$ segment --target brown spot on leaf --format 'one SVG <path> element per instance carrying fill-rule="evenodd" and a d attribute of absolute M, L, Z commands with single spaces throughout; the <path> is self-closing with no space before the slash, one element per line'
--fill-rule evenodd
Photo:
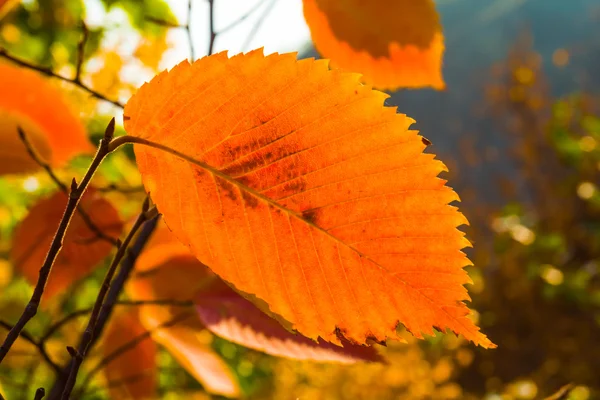
<path fill-rule="evenodd" d="M 431 141 L 424 137 L 421 137 L 421 141 L 427 146 L 431 145 L 432 143 Z"/>
<path fill-rule="evenodd" d="M 218 186 L 221 191 L 225 194 L 225 196 L 233 201 L 236 201 L 238 197 L 236 193 L 238 189 L 232 184 L 228 182 L 221 178 L 216 177 L 217 186 Z"/>
<path fill-rule="evenodd" d="M 242 197 L 246 205 L 250 207 L 251 208 L 255 208 L 259 205 L 259 200 L 253 195 L 243 190 L 241 190 Z"/>
<path fill-rule="evenodd" d="M 309 210 L 302 212 L 302 218 L 306 221 L 310 223 L 315 224 L 316 223 L 317 215 L 316 211 L 312 210 Z"/>

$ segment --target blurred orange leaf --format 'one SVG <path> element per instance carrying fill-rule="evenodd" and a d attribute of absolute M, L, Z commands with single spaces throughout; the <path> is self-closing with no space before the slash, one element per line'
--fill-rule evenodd
<path fill-rule="evenodd" d="M 236 397 L 240 395 L 240 387 L 234 375 L 224 360 L 211 348 L 210 344 L 199 340 L 198 333 L 204 329 L 194 314 L 192 318 L 177 323 L 173 326 L 157 327 L 165 322 L 144 306 L 140 317 L 147 329 L 153 329 L 152 337 L 158 343 L 164 346 L 179 363 L 211 393 L 231 397 Z"/>
<path fill-rule="evenodd" d="M 136 273 L 129 282 L 126 289 L 129 296 L 136 300 L 156 300 L 179 301 L 192 300 L 194 296 L 214 274 L 200 263 L 172 234 L 164 224 L 161 223 L 136 263 Z M 196 315 L 192 312 L 192 317 L 179 322 L 173 326 L 160 326 L 176 318 L 184 309 L 167 305 L 145 305 L 140 308 L 140 318 L 146 329 L 151 330 L 153 339 L 165 347 L 191 375 L 195 377 L 209 392 L 230 397 L 234 397 L 240 394 L 239 384 L 225 362 L 212 350 L 209 344 L 201 341 L 196 335 L 204 329 Z"/>
<path fill-rule="evenodd" d="M 34 147 L 42 158 L 51 165 L 60 167 L 75 155 L 93 152 L 93 147 L 87 138 L 85 128 L 80 120 L 73 112 L 64 100 L 62 94 L 45 79 L 35 72 L 4 63 L 0 63 L 0 141 L 0 174 L 25 173 L 37 170 L 39 166 L 27 152 L 17 133 L 17 126 L 21 127 Z"/>
<path fill-rule="evenodd" d="M 362 1 L 358 0 L 303 0 L 304 13 L 315 47 L 324 57 L 332 59 L 332 65 L 340 67 L 346 70 L 363 74 L 366 82 L 380 89 L 419 88 L 429 86 L 439 90 L 445 87 L 441 71 L 444 48 L 444 40 L 438 15 L 433 0 Z"/>
<path fill-rule="evenodd" d="M 123 313 L 114 315 L 104 337 L 103 344 L 103 357 L 118 355 L 104 366 L 104 375 L 109 383 L 110 398 L 117 399 L 147 399 L 154 398 L 157 388 L 157 347 L 150 337 L 142 339 L 146 331 L 139 321 L 136 309 Z"/>
<path fill-rule="evenodd" d="M 37 202 L 30 210 L 27 217 L 15 228 L 10 256 L 17 270 L 33 285 L 37 282 L 40 268 L 43 263 L 68 200 L 68 196 L 62 192 L 58 192 Z M 48 299 L 65 290 L 72 284 L 90 273 L 104 258 L 108 256 L 113 248 L 112 244 L 99 238 L 96 232 L 91 229 L 79 213 L 75 213 L 64 238 L 63 247 L 56 260 L 43 295 Z M 79 207 L 84 210 L 96 227 L 107 236 L 118 238 L 122 231 L 123 225 L 118 213 L 111 203 L 91 188 L 82 197 Z"/>
<path fill-rule="evenodd" d="M 416 337 L 448 328 L 485 347 L 493 346 L 468 317 L 469 311 L 463 301 L 470 298 L 462 285 L 471 281 L 462 267 L 470 263 L 461 249 L 470 244 L 456 227 L 467 222 L 464 216 L 448 203 L 458 200 L 457 194 L 436 176 L 446 167 L 431 154 L 423 154 L 424 140 L 408 127 L 415 121 L 382 105 L 387 96 L 360 84 L 356 75 L 328 69 L 326 61 L 296 60 L 296 54 L 263 56 L 261 50 L 230 58 L 223 53 L 204 58 L 191 65 L 186 61 L 144 85 L 126 106 L 124 119 L 127 132 L 145 143 L 135 145 L 136 159 L 146 188 L 173 233 L 204 264 L 243 293 L 251 294 L 268 305 L 272 314 L 290 322 L 297 331 L 315 340 L 319 337 L 340 344 L 339 335 L 359 344 L 399 337 L 395 329 L 400 322 Z"/>
<path fill-rule="evenodd" d="M 18 4 L 19 0 L 0 0 L 0 20 L 12 9 Z"/>

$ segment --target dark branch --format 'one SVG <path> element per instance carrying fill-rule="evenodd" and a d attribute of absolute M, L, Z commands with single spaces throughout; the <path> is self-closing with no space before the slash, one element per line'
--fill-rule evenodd
<path fill-rule="evenodd" d="M 179 314 L 168 320 L 160 324 L 153 329 L 145 332 L 135 337 L 121 346 L 119 347 L 99 361 L 89 372 L 81 387 L 81 392 L 84 393 L 92 379 L 95 375 L 110 363 L 135 347 L 142 342 L 150 338 L 153 333 L 163 328 L 172 326 L 192 316 L 194 314 L 187 312 Z"/>
<path fill-rule="evenodd" d="M 41 387 L 37 389 L 34 398 L 34 400 L 40 400 L 44 398 L 46 393 L 45 394 L 45 389 L 42 387 Z"/>
<path fill-rule="evenodd" d="M 141 193 L 145 191 L 145 190 L 143 186 L 137 186 L 125 187 L 117 185 L 117 184 L 112 183 L 108 185 L 107 186 L 95 188 L 100 192 L 118 192 L 124 194 Z"/>
<path fill-rule="evenodd" d="M 217 36 L 214 25 L 214 0 L 208 0 L 209 6 L 209 27 L 210 31 L 209 34 L 210 34 L 209 38 L 208 55 L 214 54 L 213 53 L 215 40 Z"/>
<path fill-rule="evenodd" d="M 40 167 L 44 169 L 51 179 L 65 194 L 69 195 L 69 189 L 66 184 L 59 179 L 54 172 L 49 164 L 42 159 L 28 139 L 24 131 L 19 127 L 17 127 L 19 137 L 25 146 L 28 153 L 31 157 Z M 119 246 L 119 240 L 105 234 L 101 229 L 96 226 L 86 211 L 78 207 L 77 210 L 84 222 L 97 237 L 108 242 L 117 247 Z"/>
<path fill-rule="evenodd" d="M 188 0 L 188 6 L 187 21 L 185 27 L 186 33 L 187 35 L 191 62 L 195 62 L 195 52 L 193 42 L 191 29 L 192 13 L 192 0 Z"/>
<path fill-rule="evenodd" d="M 104 306 L 104 302 L 111 286 L 111 283 L 118 267 L 121 262 L 130 243 L 139 229 L 148 219 L 156 217 L 157 213 L 155 208 L 149 209 L 150 205 L 149 198 L 146 198 L 142 207 L 142 211 L 127 236 L 118 250 L 112 262 L 107 271 L 84 332 L 77 350 L 70 352 L 73 357 L 68 378 L 62 394 L 64 400 L 68 399 L 74 386 L 79 369 L 87 354 L 96 332 L 96 326 L 99 320 L 100 312 Z"/>
<path fill-rule="evenodd" d="M 61 370 L 59 365 L 54 362 L 50 357 L 46 350 L 45 343 L 41 341 L 37 342 L 31 334 L 24 330 L 19 333 L 19 336 L 34 346 L 35 346 L 39 353 L 47 364 L 57 373 L 60 373 Z M 3 320 L 0 320 L 0 326 L 10 331 L 15 327 Z"/>
<path fill-rule="evenodd" d="M 101 141 L 97 152 L 90 166 L 84 176 L 80 184 L 73 180 L 66 208 L 51 245 L 44 262 L 40 269 L 38 279 L 31 298 L 17 322 L 9 332 L 3 343 L 0 347 L 0 364 L 26 325 L 37 313 L 51 269 L 57 257 L 61 250 L 65 234 L 81 198 L 88 186 L 92 178 L 102 161 L 111 151 L 110 143 L 113 137 L 115 122 L 113 118 L 107 126 L 104 137 Z"/>
<path fill-rule="evenodd" d="M 277 0 L 271 0 L 259 18 L 254 25 L 252 29 L 248 35 L 242 47 L 242 52 L 246 51 L 252 41 L 264 22 L 264 21 L 273 8 Z"/>
<path fill-rule="evenodd" d="M 193 301 L 190 300 L 186 301 L 181 301 L 169 299 L 157 299 L 153 300 L 128 300 L 116 302 L 114 306 L 133 306 L 131 307 L 149 305 L 170 306 L 177 307 L 189 307 L 193 306 Z M 51 326 L 47 330 L 40 340 L 40 342 L 45 342 L 61 328 L 70 321 L 74 319 L 91 313 L 93 309 L 92 307 L 88 308 L 76 310 L 66 315 Z"/>
<path fill-rule="evenodd" d="M 76 71 L 74 79 L 73 77 L 73 82 L 77 84 L 81 84 L 81 72 L 85 54 L 85 46 L 87 42 L 89 33 L 88 29 L 84 21 L 81 21 L 82 29 L 82 38 L 78 43 L 77 50 L 77 54 Z"/>
<path fill-rule="evenodd" d="M 157 225 L 158 217 L 155 217 L 144 223 L 139 234 L 131 248 L 128 251 L 124 259 L 117 275 L 112 283 L 107 295 L 106 300 L 101 308 L 89 348 L 91 349 L 102 334 L 104 328 L 112 313 L 114 307 L 117 303 L 118 298 L 134 267 L 136 260 L 148 241 Z M 62 369 L 62 374 L 55 384 L 49 396 L 50 400 L 54 400 L 60 398 L 71 370 L 71 363 Z"/>
<path fill-rule="evenodd" d="M 125 108 L 123 104 L 115 100 L 111 100 L 102 94 L 89 87 L 84 84 L 73 79 L 62 76 L 55 73 L 49 68 L 38 66 L 21 59 L 10 54 L 3 48 L 0 48 L 0 58 L 4 58 L 20 66 L 37 71 L 48 76 L 73 84 L 96 98 L 100 100 L 108 102 L 122 109 Z"/>
<path fill-rule="evenodd" d="M 255 12 L 264 4 L 266 3 L 266 0 L 261 0 L 256 3 L 251 9 L 237 19 L 232 22 L 228 25 L 221 29 L 216 32 L 216 36 L 224 33 L 238 26 L 239 25 L 248 18 Z"/>

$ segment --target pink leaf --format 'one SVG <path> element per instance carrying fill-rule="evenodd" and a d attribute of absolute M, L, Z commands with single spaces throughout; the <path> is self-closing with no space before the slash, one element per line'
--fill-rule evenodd
<path fill-rule="evenodd" d="M 264 313 L 254 305 L 223 283 L 219 282 L 214 284 L 211 288 L 201 292 L 195 300 L 197 313 L 208 330 L 221 337 L 235 343 L 276 356 L 302 360 L 310 360 L 322 362 L 353 363 L 360 361 L 382 361 L 381 357 L 373 347 L 362 346 L 353 344 L 342 338 L 343 347 L 338 346 L 320 339 L 318 343 L 300 334 L 295 334 L 288 331 L 276 321 Z"/>

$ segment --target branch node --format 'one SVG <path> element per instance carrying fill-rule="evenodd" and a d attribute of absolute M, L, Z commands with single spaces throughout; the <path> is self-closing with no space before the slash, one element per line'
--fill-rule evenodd
<path fill-rule="evenodd" d="M 109 142 L 113 139 L 115 130 L 115 118 L 113 117 L 108 124 L 106 130 L 105 129 L 104 139 L 107 141 L 105 142 Z"/>
<path fill-rule="evenodd" d="M 45 389 L 42 387 L 41 387 L 37 389 L 35 393 L 34 400 L 40 400 L 44 398 L 46 394 Z"/>
<path fill-rule="evenodd" d="M 82 355 L 81 354 L 78 350 L 71 346 L 67 346 L 66 348 L 69 353 L 73 358 L 82 359 Z"/>
<path fill-rule="evenodd" d="M 78 189 L 78 185 L 75 177 L 73 177 L 71 182 L 70 189 L 70 195 L 73 196 L 76 192 Z"/>

